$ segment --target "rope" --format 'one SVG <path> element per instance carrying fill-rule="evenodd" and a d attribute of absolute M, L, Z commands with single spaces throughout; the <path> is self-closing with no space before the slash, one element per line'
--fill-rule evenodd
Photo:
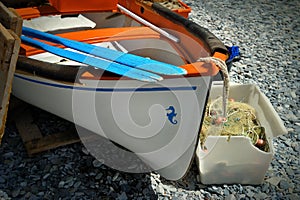
<path fill-rule="evenodd" d="M 230 81 L 226 63 L 222 60 L 218 58 L 212 57 L 207 57 L 203 58 L 200 58 L 196 61 L 202 62 L 209 63 L 213 62 L 216 66 L 220 68 L 220 69 L 223 74 L 223 117 L 225 117 L 226 119 L 227 113 L 227 108 L 229 92 L 229 83 Z"/>

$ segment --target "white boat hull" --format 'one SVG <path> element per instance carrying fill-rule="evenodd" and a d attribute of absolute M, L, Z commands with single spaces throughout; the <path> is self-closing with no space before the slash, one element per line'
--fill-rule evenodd
<path fill-rule="evenodd" d="M 66 83 L 23 73 L 17 72 L 14 79 L 13 88 L 13 94 L 23 100 L 42 109 L 61 117 L 76 124 L 78 133 L 83 143 L 94 157 L 111 167 L 128 172 L 142 172 L 143 170 L 132 169 L 131 166 L 110 162 L 110 157 L 115 157 L 124 153 L 123 149 L 117 148 L 113 143 L 108 147 L 99 140 L 95 139 L 92 135 L 102 136 L 124 147 L 132 152 L 151 168 L 169 180 L 177 180 L 183 177 L 188 170 L 196 149 L 199 131 L 211 82 L 211 76 L 203 76 L 167 78 L 157 83 L 149 83 L 133 80 L 99 80 L 79 79 L 80 84 L 73 85 Z M 93 44 L 108 48 L 131 53 L 179 66 L 195 62 L 200 57 L 210 56 L 201 43 L 182 33 L 176 32 L 177 36 L 181 38 L 180 43 L 173 43 L 156 33 L 148 30 L 147 34 L 141 36 L 141 32 L 137 28 L 136 32 L 129 29 L 125 29 L 116 35 L 111 35 L 112 39 L 102 39 L 100 43 Z M 116 17 L 110 17 L 112 13 L 84 14 L 90 20 L 96 24 L 96 28 L 111 27 L 121 27 L 125 24 L 132 26 L 141 26 L 123 15 Z M 61 62 L 62 58 L 46 52 L 32 55 L 31 58 L 46 62 L 73 65 L 79 65 L 70 60 Z M 69 28 L 69 24 L 51 23 L 53 27 L 46 26 L 43 31 L 63 30 Z M 40 27 L 35 24 L 44 24 L 39 21 L 44 19 L 37 18 L 29 21 L 27 26 Z M 110 154 L 102 156 L 106 152 L 110 149 L 118 149 Z M 127 157 L 119 156 L 123 160 L 131 162 Z M 52 17 L 46 17 L 46 20 L 52 20 Z M 127 36 L 122 39 L 122 35 Z"/>
<path fill-rule="evenodd" d="M 171 180 L 177 180 L 184 176 L 189 166 L 197 144 L 198 134 L 201 123 L 202 116 L 210 86 L 210 77 L 186 77 L 167 79 L 159 83 L 151 84 L 133 80 L 85 80 L 83 85 L 75 86 L 52 80 L 24 74 L 16 73 L 13 84 L 13 94 L 17 97 L 29 103 L 74 123 L 92 132 L 107 138 L 119 144 L 133 152 L 154 170 L 158 171 L 164 177 Z M 90 147 L 87 139 L 82 141 L 89 149 Z M 78 131 L 79 135 L 84 139 L 84 131 Z"/>

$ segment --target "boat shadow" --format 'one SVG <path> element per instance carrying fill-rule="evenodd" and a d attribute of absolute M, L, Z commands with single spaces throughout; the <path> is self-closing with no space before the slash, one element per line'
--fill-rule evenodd
<path fill-rule="evenodd" d="M 204 186 L 197 183 L 198 170 L 195 162 L 193 162 L 185 177 L 177 181 L 173 181 L 167 180 L 157 174 L 148 166 L 135 154 L 120 145 L 113 142 L 103 137 L 76 125 L 77 132 L 80 138 L 81 142 L 39 153 L 35 155 L 28 160 L 26 154 L 22 153 L 23 159 L 30 164 L 36 165 L 36 163 L 45 162 L 45 158 L 49 158 L 51 165 L 56 165 L 56 168 L 70 168 L 72 165 L 73 170 L 77 172 L 76 176 L 73 176 L 74 180 L 70 185 L 63 185 L 54 193 L 56 197 L 60 197 L 60 194 L 69 194 L 68 191 L 77 191 L 72 184 L 76 184 L 76 180 L 80 180 L 82 186 L 86 188 L 84 194 L 88 196 L 93 196 L 105 198 L 104 192 L 111 198 L 118 198 L 118 195 L 125 195 L 129 198 L 142 197 L 148 197 L 151 199 L 158 199 L 157 187 L 162 184 L 164 188 L 172 187 L 178 189 L 190 191 L 196 190 Z M 63 131 L 73 126 L 73 124 L 59 117 L 33 106 L 30 106 L 26 111 L 32 113 L 33 123 L 37 124 L 42 133 L 48 136 L 58 131 Z M 60 181 L 53 180 L 57 187 L 61 181 L 68 182 L 63 179 Z M 101 187 L 103 192 L 94 191 Z M 34 177 L 37 175 L 33 173 L 28 176 Z M 82 194 L 79 188 L 77 193 Z M 58 174 L 64 175 L 63 171 Z M 59 159 L 56 158 L 59 154 Z M 154 180 L 156 183 L 152 183 Z M 12 131 L 17 132 L 17 130 Z"/>
<path fill-rule="evenodd" d="M 63 198 L 70 199 L 73 197 L 76 199 L 135 199 L 139 198 L 158 199 L 157 195 L 153 189 L 151 183 L 151 179 L 150 168 L 146 165 L 134 154 L 126 154 L 127 150 L 117 144 L 113 143 L 102 137 L 93 133 L 87 134 L 83 140 L 90 141 L 89 145 L 92 145 L 94 153 L 98 153 L 96 158 L 83 143 L 75 143 L 41 152 L 30 156 L 26 153 L 26 149 L 16 126 L 14 122 L 12 114 L 22 115 L 22 113 L 16 113 L 10 112 L 8 121 L 0 150 L 0 169 L 12 169 L 10 170 L 4 170 L 2 176 L 4 183 L 0 182 L 0 188 L 10 196 L 14 195 L 17 198 L 37 197 L 43 199 L 56 199 Z M 58 131 L 63 131 L 73 125 L 73 124 L 59 117 L 33 106 L 28 106 L 26 112 L 31 112 L 33 120 L 32 122 L 38 126 L 43 135 L 50 136 Z M 26 186 L 18 185 L 17 190 L 19 194 L 11 193 L 16 190 L 15 176 L 19 176 L 18 181 L 26 183 Z M 21 107 L 29 105 L 22 104 L 21 102 Z M 122 166 L 123 170 L 117 168 Z M 125 171 L 126 167 L 130 170 Z M 115 151 L 121 149 L 124 151 Z M 98 156 L 102 157 L 102 161 Z M 23 176 L 24 172 L 27 176 Z"/>

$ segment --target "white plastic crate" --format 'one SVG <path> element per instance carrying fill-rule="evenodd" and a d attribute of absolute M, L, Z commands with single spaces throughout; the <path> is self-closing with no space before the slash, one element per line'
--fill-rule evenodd
<path fill-rule="evenodd" d="M 259 121 L 264 128 L 269 145 L 270 151 L 268 152 L 261 151 L 252 144 L 250 139 L 243 136 L 232 136 L 227 142 L 228 136 L 208 136 L 208 137 L 205 143 L 207 150 L 202 150 L 199 144 L 196 153 L 196 158 L 200 173 L 201 182 L 204 184 L 229 184 L 233 183 L 242 184 L 261 184 L 272 159 L 274 153 L 274 149 L 272 143 L 272 138 L 282 134 L 286 134 L 287 131 L 278 115 L 265 95 L 260 91 L 258 87 L 252 84 L 244 85 L 231 84 L 229 97 L 248 104 L 255 108 L 257 117 Z M 218 84 L 212 86 L 209 99 L 214 99 L 218 96 L 222 95 L 222 85 L 216 85 Z"/>

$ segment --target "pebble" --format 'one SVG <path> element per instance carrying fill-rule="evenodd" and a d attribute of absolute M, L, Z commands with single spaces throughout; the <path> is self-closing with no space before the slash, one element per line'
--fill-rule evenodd
<path fill-rule="evenodd" d="M 12 191 L 12 197 L 15 198 L 20 194 L 20 188 L 18 188 Z"/>
<path fill-rule="evenodd" d="M 251 198 L 255 195 L 255 193 L 249 189 L 246 190 L 246 195 Z"/>
<path fill-rule="evenodd" d="M 272 177 L 266 180 L 266 181 L 275 186 L 277 186 L 282 179 L 283 178 L 277 177 Z"/>
<path fill-rule="evenodd" d="M 85 155 L 89 155 L 89 151 L 85 148 L 83 146 L 82 151 Z"/>
<path fill-rule="evenodd" d="M 269 190 L 269 185 L 266 183 L 265 182 L 262 186 L 261 190 L 263 190 L 261 191 L 267 193 Z"/>
<path fill-rule="evenodd" d="M 63 187 L 65 183 L 64 181 L 60 181 L 58 185 L 58 188 L 63 188 Z"/>
<path fill-rule="evenodd" d="M 228 195 L 227 194 L 224 200 L 236 200 L 236 199 L 235 195 L 231 194 Z"/>
<path fill-rule="evenodd" d="M 0 175 L 0 183 L 5 183 L 6 180 L 2 177 Z"/>
<path fill-rule="evenodd" d="M 101 167 L 103 164 L 103 163 L 98 160 L 94 160 L 93 162 L 93 166 L 97 168 Z"/>
<path fill-rule="evenodd" d="M 287 199 L 292 200 L 299 200 L 300 199 L 300 195 L 298 194 L 289 194 L 288 196 L 287 194 Z"/>
<path fill-rule="evenodd" d="M 127 200 L 128 198 L 125 192 L 123 192 L 118 196 L 118 200 Z"/>
<path fill-rule="evenodd" d="M 291 91 L 291 97 L 295 99 L 297 98 L 296 91 Z"/>
<path fill-rule="evenodd" d="M 7 194 L 7 193 L 3 191 L 0 189 L 0 199 L 10 199 Z"/>
<path fill-rule="evenodd" d="M 95 178 L 97 180 L 101 179 L 103 175 L 103 172 L 102 174 L 101 172 L 97 174 Z"/>
<path fill-rule="evenodd" d="M 117 172 L 112 179 L 112 181 L 116 181 L 117 180 L 119 176 L 119 172 Z"/>
<path fill-rule="evenodd" d="M 78 188 L 81 184 L 81 181 L 76 181 L 74 185 L 74 188 Z"/>
<path fill-rule="evenodd" d="M 268 198 L 268 194 L 260 192 L 258 194 L 257 192 L 254 196 L 253 195 L 254 199 L 259 200 L 264 200 Z"/>
<path fill-rule="evenodd" d="M 12 152 L 8 152 L 2 155 L 4 156 L 2 157 L 6 158 L 10 158 L 14 156 L 14 153 Z"/>
<path fill-rule="evenodd" d="M 229 190 L 225 188 L 223 191 L 225 196 L 229 196 L 230 192 Z"/>
<path fill-rule="evenodd" d="M 45 195 L 45 193 L 44 192 L 40 192 L 36 195 L 38 196 L 42 196 L 41 197 Z"/>
<path fill-rule="evenodd" d="M 46 179 L 51 175 L 48 173 L 44 175 L 43 178 L 44 179 Z"/>
<path fill-rule="evenodd" d="M 159 184 L 156 188 L 157 193 L 162 194 L 164 194 L 164 189 L 162 184 Z"/>
<path fill-rule="evenodd" d="M 284 190 L 286 190 L 290 187 L 289 183 L 285 180 L 281 180 L 279 184 L 279 187 Z"/>

